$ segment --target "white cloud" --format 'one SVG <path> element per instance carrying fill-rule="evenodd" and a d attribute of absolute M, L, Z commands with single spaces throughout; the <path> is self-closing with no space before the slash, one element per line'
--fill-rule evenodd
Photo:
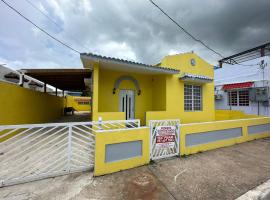
<path fill-rule="evenodd" d="M 127 59 L 129 60 L 136 61 L 137 59 L 135 53 L 125 42 L 121 43 L 118 43 L 113 41 L 109 41 L 102 44 L 98 45 L 98 53 L 103 55 L 106 56 L 115 57 L 123 59 Z"/>
<path fill-rule="evenodd" d="M 180 53 L 193 51 L 208 61 L 214 64 L 220 58 L 188 37 L 146 0 L 82 0 L 78 1 L 72 0 L 29 0 L 60 25 L 57 26 L 24 1 L 8 0 L 11 4 L 29 18 L 56 37 L 81 52 L 91 52 L 113 57 L 117 57 L 151 64 L 159 62 L 162 57 L 168 54 Z M 240 0 L 236 2 L 232 0 L 220 2 L 212 0 L 199 1 L 193 0 L 180 2 L 176 0 L 168 2 L 156 0 L 159 5 L 191 32 L 215 49 L 226 55 L 266 42 L 269 37 L 270 26 L 269 22 L 270 12 L 268 12 L 270 1 L 262 0 L 259 4 L 252 0 Z M 25 67 L 78 67 L 82 66 L 78 55 L 45 35 L 3 4 L 1 4 L 0 9 L 1 26 L 0 37 L 0 57 L 4 62 Z M 210 8 L 211 12 L 204 12 Z"/>

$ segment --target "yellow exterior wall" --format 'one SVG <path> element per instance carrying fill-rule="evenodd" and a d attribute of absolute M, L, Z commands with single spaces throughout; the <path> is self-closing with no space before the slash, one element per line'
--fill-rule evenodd
<path fill-rule="evenodd" d="M 166 111 L 166 76 L 164 75 L 158 75 L 156 76 L 152 76 L 152 111 Z"/>
<path fill-rule="evenodd" d="M 270 123 L 270 117 L 265 117 L 263 118 L 244 119 L 232 120 L 220 121 L 212 122 L 198 123 L 182 124 L 180 130 L 180 154 L 183 155 L 193 154 L 199 152 L 205 151 L 218 148 L 232 145 L 252 140 L 266 137 L 270 137 L 270 131 L 259 134 L 248 135 L 247 128 L 248 126 L 264 124 Z M 186 147 L 185 142 L 186 135 L 212 131 L 219 130 L 229 129 L 234 128 L 239 128 L 240 126 L 242 129 L 242 137 L 218 141 L 194 146 Z"/>
<path fill-rule="evenodd" d="M 91 111 L 91 107 L 90 104 L 91 98 L 89 97 L 74 96 L 70 96 L 68 95 L 64 98 L 66 98 L 65 103 L 66 101 L 66 107 L 72 107 L 77 111 Z M 78 101 L 79 103 L 78 99 L 82 99 L 86 101 L 89 101 L 89 104 L 79 104 Z"/>
<path fill-rule="evenodd" d="M 235 119 L 252 118 L 262 117 L 257 115 L 246 114 L 242 111 L 234 110 L 216 110 L 215 113 L 215 120 L 219 121 L 220 120 L 230 120 Z"/>
<path fill-rule="evenodd" d="M 99 104 L 98 111 L 102 113 L 103 112 L 111 112 L 115 113 L 119 112 L 119 92 L 121 89 L 134 90 L 135 92 L 135 119 L 140 119 L 142 123 L 145 121 L 145 111 L 152 110 L 152 78 L 150 75 L 134 74 L 130 75 L 133 77 L 139 82 L 141 90 L 142 91 L 140 95 L 137 95 L 137 91 L 133 82 L 128 80 L 121 81 L 119 88 L 117 89 L 115 94 L 113 94 L 113 90 L 115 82 L 118 78 L 124 75 L 129 75 L 124 72 L 113 71 L 107 70 L 99 70 Z"/>
<path fill-rule="evenodd" d="M 185 72 L 197 75 L 201 75 L 213 78 L 214 74 L 213 70 L 213 66 L 206 62 L 194 53 L 187 53 L 172 56 L 168 56 L 163 59 L 160 66 L 174 68 L 180 70 L 181 74 L 171 75 L 150 75 L 109 70 L 101 69 L 99 67 L 99 63 L 94 63 L 93 70 L 93 77 L 94 81 L 93 92 L 93 120 L 98 120 L 98 116 L 104 118 L 103 120 L 116 120 L 125 119 L 125 115 L 119 112 L 119 89 L 125 89 L 136 90 L 135 85 L 130 81 L 126 80 L 122 81 L 115 94 L 113 94 L 114 83 L 120 76 L 127 75 L 134 77 L 139 83 L 141 90 L 141 95 L 135 94 L 135 119 L 140 119 L 142 125 L 146 125 L 149 120 L 154 119 L 178 118 L 183 123 L 215 121 L 214 82 L 201 84 L 202 88 L 202 103 L 203 111 L 184 111 L 184 82 L 178 79 Z M 196 66 L 191 66 L 190 61 L 191 57 L 196 60 Z M 187 84 L 192 84 L 188 82 Z"/>
<path fill-rule="evenodd" d="M 52 121 L 58 118 L 62 115 L 63 111 L 64 103 L 64 99 L 60 97 L 54 96 L 44 93 L 24 88 L 14 84 L 0 81 L 0 106 L 1 104 L 0 113 L 0 125 L 20 124 L 35 123 L 43 123 Z"/>
<path fill-rule="evenodd" d="M 96 141 L 95 160 L 94 175 L 97 176 L 111 173 L 123 170 L 132 168 L 143 165 L 148 164 L 150 160 L 149 156 L 150 154 L 149 149 L 150 151 L 149 144 L 150 141 L 149 136 L 149 128 L 145 127 L 145 128 L 134 129 L 118 131 L 117 130 L 108 132 L 96 132 Z M 125 160 L 117 161 L 113 162 L 105 163 L 105 148 L 107 144 L 113 144 L 126 142 L 137 141 L 142 140 L 142 157 L 136 157 Z"/>
<path fill-rule="evenodd" d="M 202 122 L 215 120 L 215 113 L 214 90 L 214 82 L 201 84 L 195 83 L 185 82 L 178 79 L 184 73 L 191 73 L 189 74 L 208 76 L 206 77 L 214 78 L 213 66 L 209 64 L 202 59 L 194 53 L 185 53 L 171 56 L 167 56 L 161 61 L 160 66 L 164 67 L 168 67 L 180 70 L 180 74 L 175 75 L 166 77 L 166 112 L 146 112 L 146 122 L 152 119 L 173 119 L 175 118 L 180 119 L 181 123 Z M 202 111 L 184 111 L 184 84 L 193 84 L 202 86 Z M 196 66 L 191 66 L 190 61 L 192 58 L 196 60 Z"/>
<path fill-rule="evenodd" d="M 92 110 L 92 119 L 93 121 L 97 121 L 98 119 L 98 95 L 99 91 L 98 93 L 99 85 L 99 65 L 98 63 L 94 63 L 93 66 L 92 79 L 93 77 L 92 99 L 92 107 L 93 105 Z"/>

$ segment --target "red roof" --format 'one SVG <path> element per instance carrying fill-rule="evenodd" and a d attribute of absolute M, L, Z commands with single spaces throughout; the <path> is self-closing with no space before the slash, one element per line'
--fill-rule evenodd
<path fill-rule="evenodd" d="M 230 90 L 235 89 L 248 88 L 252 87 L 252 86 L 254 82 L 245 82 L 241 83 L 236 83 L 230 84 L 226 84 L 223 86 L 223 90 Z"/>

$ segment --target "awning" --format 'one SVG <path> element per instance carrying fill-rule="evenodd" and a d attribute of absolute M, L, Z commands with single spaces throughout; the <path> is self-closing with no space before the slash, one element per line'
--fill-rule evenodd
<path fill-rule="evenodd" d="M 213 81 L 213 78 L 201 75 L 197 75 L 186 73 L 183 74 L 183 75 L 179 77 L 180 80 L 193 82 L 202 83 L 208 83 Z"/>
<path fill-rule="evenodd" d="M 240 89 L 245 88 L 251 88 L 254 83 L 255 82 L 242 82 L 244 83 L 239 83 L 227 84 L 223 85 L 223 88 L 221 89 L 226 90 Z"/>
<path fill-rule="evenodd" d="M 103 56 L 90 53 L 82 53 L 80 56 L 83 64 L 85 68 L 92 68 L 90 67 L 94 64 L 92 63 L 98 62 L 101 69 L 106 69 L 118 71 L 131 72 L 137 73 L 152 74 L 178 74 L 179 70 L 171 68 L 150 65 L 136 62 L 117 58 Z"/>
<path fill-rule="evenodd" d="M 19 70 L 22 72 L 32 77 L 45 83 L 53 86 L 59 89 L 69 91 L 81 91 L 86 89 L 85 82 L 85 80 L 91 78 L 91 73 L 92 73 L 90 69 L 82 69 L 78 68 L 64 69 L 59 68 L 55 69 L 36 69 L 32 68 L 34 69 L 25 69 Z"/>

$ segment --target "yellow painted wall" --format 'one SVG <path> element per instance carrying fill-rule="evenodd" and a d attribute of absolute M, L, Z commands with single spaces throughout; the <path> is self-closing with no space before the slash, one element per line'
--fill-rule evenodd
<path fill-rule="evenodd" d="M 157 76 L 152 76 L 152 111 L 166 111 L 166 76 L 164 75 L 155 75 Z"/>
<path fill-rule="evenodd" d="M 91 97 L 86 97 L 76 96 L 72 96 L 68 95 L 65 97 L 66 107 L 72 107 L 77 111 L 91 111 L 90 100 L 91 102 Z M 83 99 L 84 100 L 89 101 L 89 104 L 79 104 L 79 99 Z"/>
<path fill-rule="evenodd" d="M 214 82 L 201 84 L 185 82 L 178 79 L 184 73 L 189 73 L 197 75 L 201 75 L 213 78 L 214 75 L 213 66 L 209 64 L 202 59 L 194 53 L 185 53 L 171 56 L 167 56 L 161 61 L 160 66 L 164 67 L 168 67 L 180 70 L 180 74 L 175 75 L 166 77 L 166 112 L 147 112 L 146 117 L 147 122 L 152 119 L 180 119 L 181 123 L 202 122 L 211 121 L 215 121 L 215 113 L 214 90 Z M 203 107 L 202 111 L 184 111 L 184 83 L 189 84 L 202 85 L 202 93 Z M 196 61 L 196 66 L 191 66 L 190 61 L 193 57 Z"/>
<path fill-rule="evenodd" d="M 63 111 L 64 102 L 63 98 L 32 90 L 24 88 L 14 84 L 0 81 L 0 125 L 17 124 L 37 123 L 41 123 L 50 122 L 58 118 L 62 115 Z"/>
<path fill-rule="evenodd" d="M 132 81 L 127 80 L 121 81 L 120 85 L 115 94 L 113 94 L 113 90 L 115 81 L 120 77 L 124 75 L 129 75 L 128 73 L 122 72 L 106 70 L 100 70 L 99 75 L 99 103 L 98 112 L 119 112 L 119 93 L 121 89 L 131 90 L 135 91 L 135 119 L 140 119 L 142 123 L 145 121 L 145 111 L 152 110 L 152 78 L 150 75 L 134 74 L 130 75 L 133 77 L 139 82 L 141 90 L 142 91 L 140 95 L 137 95 L 136 87 Z"/>
<path fill-rule="evenodd" d="M 229 120 L 236 119 L 253 118 L 257 118 L 262 117 L 257 115 L 246 114 L 242 111 L 234 110 L 216 110 L 215 113 L 215 120 L 219 121 L 220 120 Z"/>
<path fill-rule="evenodd" d="M 150 143 L 149 134 L 149 128 L 145 127 L 146 128 L 133 129 L 120 131 L 114 130 L 116 131 L 104 132 L 96 132 L 96 141 L 95 148 L 96 146 L 95 155 L 95 160 L 94 175 L 97 176 L 111 173 L 143 165 L 148 164 L 150 160 L 149 155 L 149 141 Z M 142 140 L 142 157 L 136 157 L 125 160 L 117 161 L 113 162 L 105 163 L 105 148 L 107 144 L 113 144 L 133 141 L 137 141 Z"/>
<path fill-rule="evenodd" d="M 239 143 L 261 138 L 270 137 L 270 131 L 259 134 L 248 135 L 248 126 L 264 124 L 270 123 L 270 117 L 260 117 L 262 118 L 245 119 L 229 120 L 212 122 L 198 123 L 182 124 L 180 130 L 180 155 L 186 155 L 209 150 L 233 145 Z M 242 137 L 224 140 L 222 140 L 215 142 L 193 146 L 187 147 L 185 145 L 185 141 L 186 135 L 190 134 L 194 134 L 198 133 L 211 131 L 228 129 L 235 128 L 239 128 L 240 126 L 242 129 Z"/>
<path fill-rule="evenodd" d="M 129 75 L 137 79 L 141 88 L 141 95 L 135 95 L 135 118 L 141 120 L 141 124 L 144 125 L 151 119 L 162 119 L 175 118 L 180 119 L 182 123 L 213 121 L 215 120 L 214 82 L 201 84 L 202 88 L 203 111 L 184 111 L 184 82 L 178 79 L 182 73 L 186 72 L 198 75 L 209 76 L 207 77 L 214 78 L 213 66 L 206 62 L 194 53 L 188 53 L 165 57 L 161 62 L 161 66 L 173 68 L 180 70 L 181 74 L 171 75 L 150 75 L 133 73 L 117 71 L 101 69 L 99 67 L 99 63 L 94 63 L 93 70 L 94 83 L 93 90 L 93 120 L 98 120 L 98 117 L 105 116 L 106 120 L 125 119 L 125 116 L 119 112 L 119 89 L 127 89 L 135 90 L 134 84 L 130 81 L 121 81 L 120 88 L 116 90 L 116 94 L 113 94 L 113 89 L 115 81 L 120 77 L 124 75 Z M 190 61 L 191 57 L 196 60 L 196 66 L 191 66 Z"/>

